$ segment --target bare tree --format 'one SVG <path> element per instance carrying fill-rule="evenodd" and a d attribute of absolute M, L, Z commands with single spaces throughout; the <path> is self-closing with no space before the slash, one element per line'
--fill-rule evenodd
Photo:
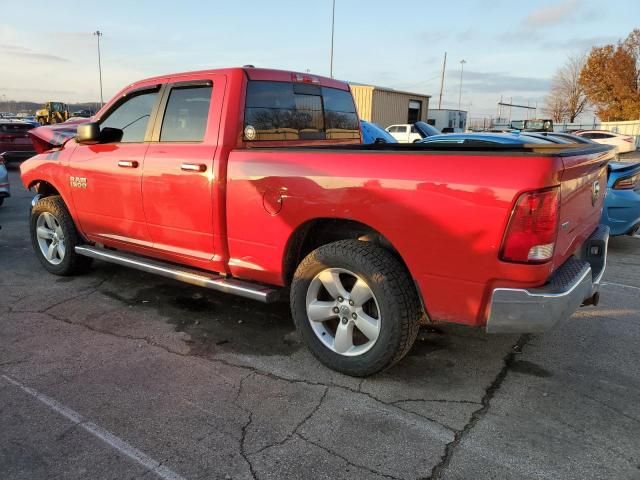
<path fill-rule="evenodd" d="M 572 123 L 584 110 L 587 105 L 587 98 L 584 90 L 579 81 L 580 75 L 586 60 L 585 55 L 574 55 L 568 57 L 565 65 L 558 69 L 552 79 L 550 92 L 545 101 L 545 111 L 557 121 L 567 120 Z"/>
<path fill-rule="evenodd" d="M 549 94 L 545 98 L 545 103 L 542 111 L 553 119 L 554 122 L 559 123 L 564 122 L 567 117 L 566 99 L 562 95 L 557 89 L 552 89 Z"/>

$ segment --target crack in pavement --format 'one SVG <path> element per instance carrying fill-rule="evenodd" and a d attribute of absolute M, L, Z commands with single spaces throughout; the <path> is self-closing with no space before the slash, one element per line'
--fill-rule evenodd
<path fill-rule="evenodd" d="M 16 309 L 9 305 L 8 306 L 10 313 L 47 313 L 52 309 L 68 302 L 87 297 L 95 293 L 97 293 L 102 286 L 109 281 L 112 280 L 115 274 L 111 274 L 104 278 L 94 286 L 90 286 L 84 287 L 82 293 L 69 297 L 46 307 L 46 308 L 38 310 L 22 309 Z M 26 295 L 18 299 L 20 301 L 25 299 L 30 295 Z"/>
<path fill-rule="evenodd" d="M 525 334 L 518 339 L 504 359 L 504 365 L 492 382 L 486 389 L 481 401 L 482 407 L 472 413 L 469 422 L 460 430 L 455 430 L 454 440 L 446 445 L 444 454 L 440 462 L 434 466 L 427 480 L 437 480 L 441 478 L 443 473 L 447 469 L 456 450 L 464 438 L 486 414 L 489 410 L 491 401 L 501 386 L 509 371 L 515 359 L 516 355 L 521 353 L 524 346 L 529 342 L 531 335 Z"/>
<path fill-rule="evenodd" d="M 416 399 L 411 398 L 407 399 L 400 399 L 389 403 L 394 404 L 406 402 L 416 402 L 431 403 L 429 402 L 438 403 L 450 403 L 465 404 L 480 405 L 483 403 L 469 400 L 440 399 L 427 399 L 429 398 L 421 399 L 423 398 Z"/>
<path fill-rule="evenodd" d="M 295 426 L 291 433 L 287 435 L 285 439 L 282 440 L 269 445 L 267 445 L 254 452 L 250 453 L 250 455 L 256 455 L 266 450 L 274 447 L 283 445 L 296 435 L 301 427 L 316 414 L 325 400 L 330 387 L 325 387 L 325 389 L 317 404 L 307 416 Z"/>
<path fill-rule="evenodd" d="M 304 436 L 298 432 L 295 436 L 308 443 L 317 447 L 333 456 L 339 458 L 351 466 L 374 474 L 380 476 L 394 480 L 404 480 L 400 477 L 397 477 L 387 474 L 380 472 L 376 470 L 363 465 L 357 464 L 340 454 L 321 444 L 314 441 Z"/>
<path fill-rule="evenodd" d="M 247 422 L 243 425 L 241 430 L 240 449 L 240 453 L 243 458 L 247 464 L 249 468 L 250 473 L 253 479 L 257 479 L 257 476 L 254 467 L 252 463 L 246 450 L 246 436 L 248 427 L 250 426 L 253 420 L 253 413 L 249 409 L 248 414 L 248 418 Z"/>

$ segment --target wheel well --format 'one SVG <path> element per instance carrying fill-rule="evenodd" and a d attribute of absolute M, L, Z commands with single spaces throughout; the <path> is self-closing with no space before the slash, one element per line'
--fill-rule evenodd
<path fill-rule="evenodd" d="M 36 192 L 44 197 L 55 195 L 60 195 L 59 191 L 51 184 L 45 181 L 37 180 L 32 182 L 29 186 L 29 191 L 33 188 Z"/>
<path fill-rule="evenodd" d="M 362 223 L 352 220 L 323 218 L 325 219 L 316 219 L 305 223 L 298 227 L 290 237 L 284 258 L 283 272 L 285 284 L 290 284 L 297 267 L 308 254 L 320 246 L 340 240 L 355 239 L 374 242 L 393 253 L 409 271 L 404 261 L 398 252 L 388 240 L 378 231 Z"/>

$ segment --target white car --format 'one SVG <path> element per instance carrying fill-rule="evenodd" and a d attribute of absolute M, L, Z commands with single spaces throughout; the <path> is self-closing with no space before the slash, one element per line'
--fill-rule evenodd
<path fill-rule="evenodd" d="M 577 132 L 575 134 L 581 137 L 586 138 L 598 143 L 615 146 L 617 153 L 624 153 L 636 151 L 635 137 L 628 135 L 624 135 L 602 130 L 589 130 Z"/>
<path fill-rule="evenodd" d="M 395 125 L 392 125 L 386 128 L 386 131 L 392 135 L 399 143 L 414 143 L 422 139 L 424 137 L 419 132 L 415 126 L 410 124 L 399 124 Z"/>

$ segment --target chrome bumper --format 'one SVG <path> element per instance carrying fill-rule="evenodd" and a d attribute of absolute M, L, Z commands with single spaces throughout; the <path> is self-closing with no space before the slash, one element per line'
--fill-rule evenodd
<path fill-rule="evenodd" d="M 494 288 L 486 329 L 487 333 L 536 333 L 548 330 L 557 323 L 567 318 L 583 304 L 596 303 L 601 280 L 605 270 L 609 231 L 607 226 L 601 225 L 585 242 L 580 252 L 570 258 L 553 274 L 548 283 L 541 287 L 528 289 L 502 288 Z"/>

